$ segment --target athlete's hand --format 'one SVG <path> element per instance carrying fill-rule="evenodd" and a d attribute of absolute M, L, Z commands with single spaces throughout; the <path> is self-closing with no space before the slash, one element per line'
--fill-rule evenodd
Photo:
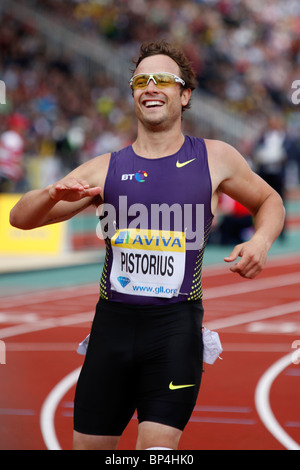
<path fill-rule="evenodd" d="M 240 258 L 230 269 L 231 271 L 240 275 L 245 278 L 252 279 L 258 275 L 262 270 L 266 262 L 268 250 L 265 243 L 259 237 L 255 238 L 255 235 L 252 239 L 244 243 L 235 246 L 232 252 L 229 256 L 224 258 L 224 262 L 233 262 Z"/>
<path fill-rule="evenodd" d="M 72 202 L 77 201 L 86 197 L 94 197 L 101 194 L 102 190 L 100 187 L 91 187 L 87 181 L 71 177 L 67 177 L 48 187 L 49 193 L 50 198 L 56 201 L 62 200 Z"/>

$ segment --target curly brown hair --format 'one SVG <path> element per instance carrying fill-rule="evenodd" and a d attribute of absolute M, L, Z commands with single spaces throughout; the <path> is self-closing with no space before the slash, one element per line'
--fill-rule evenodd
<path fill-rule="evenodd" d="M 137 60 L 133 61 L 136 67 L 137 68 L 141 61 L 147 57 L 163 54 L 168 56 L 176 62 L 180 69 L 181 78 L 186 82 L 182 89 L 189 89 L 194 90 L 197 86 L 197 81 L 195 72 L 190 62 L 183 52 L 180 48 L 170 44 L 164 40 L 155 42 L 143 43 L 140 48 L 140 54 Z M 188 104 L 182 108 L 182 112 L 191 107 L 191 99 Z"/>

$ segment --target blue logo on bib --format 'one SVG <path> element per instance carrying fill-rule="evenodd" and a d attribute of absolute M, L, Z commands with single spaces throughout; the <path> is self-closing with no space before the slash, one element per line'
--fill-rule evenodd
<path fill-rule="evenodd" d="M 130 279 L 126 277 L 119 276 L 117 279 L 123 288 L 124 288 L 130 283 Z"/>

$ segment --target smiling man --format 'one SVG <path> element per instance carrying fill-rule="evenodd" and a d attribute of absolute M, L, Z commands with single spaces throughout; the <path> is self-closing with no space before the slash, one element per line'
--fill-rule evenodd
<path fill-rule="evenodd" d="M 182 114 L 190 105 L 191 93 L 196 86 L 195 75 L 189 62 L 180 50 L 164 42 L 143 44 L 130 84 L 137 118 L 137 138 L 133 144 L 119 151 L 97 157 L 77 168 L 60 181 L 42 190 L 34 190 L 24 195 L 11 212 L 11 224 L 24 230 L 68 219 L 90 205 L 103 205 L 101 218 L 106 244 L 106 256 L 100 284 L 100 298 L 97 305 L 86 356 L 77 386 L 74 407 L 74 449 L 116 449 L 121 435 L 137 408 L 139 423 L 136 449 L 164 448 L 177 449 L 180 438 L 196 403 L 201 380 L 203 354 L 202 321 L 203 316 L 201 275 L 203 255 L 220 192 L 225 193 L 247 207 L 255 218 L 255 232 L 251 240 L 234 247 L 226 262 L 237 261 L 229 269 L 246 278 L 253 278 L 261 271 L 266 261 L 268 250 L 283 228 L 284 210 L 280 196 L 252 171 L 237 150 L 223 142 L 182 135 Z M 113 221 L 108 219 L 113 212 Z"/>

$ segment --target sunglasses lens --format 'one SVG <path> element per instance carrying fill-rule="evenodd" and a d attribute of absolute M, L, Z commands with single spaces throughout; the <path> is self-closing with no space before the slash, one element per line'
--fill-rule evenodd
<path fill-rule="evenodd" d="M 149 80 L 153 78 L 157 87 L 162 88 L 173 85 L 176 83 L 175 79 L 172 74 L 164 73 L 159 73 L 157 74 L 139 74 L 134 77 L 133 77 L 131 85 L 133 89 L 142 89 L 147 87 Z"/>
<path fill-rule="evenodd" d="M 175 79 L 172 75 L 168 74 L 163 74 L 161 73 L 154 76 L 158 87 L 162 88 L 176 84 Z"/>
<path fill-rule="evenodd" d="M 131 85 L 133 89 L 138 89 L 146 88 L 149 77 L 148 75 L 138 75 L 134 77 L 133 77 L 132 81 L 132 85 Z"/>

